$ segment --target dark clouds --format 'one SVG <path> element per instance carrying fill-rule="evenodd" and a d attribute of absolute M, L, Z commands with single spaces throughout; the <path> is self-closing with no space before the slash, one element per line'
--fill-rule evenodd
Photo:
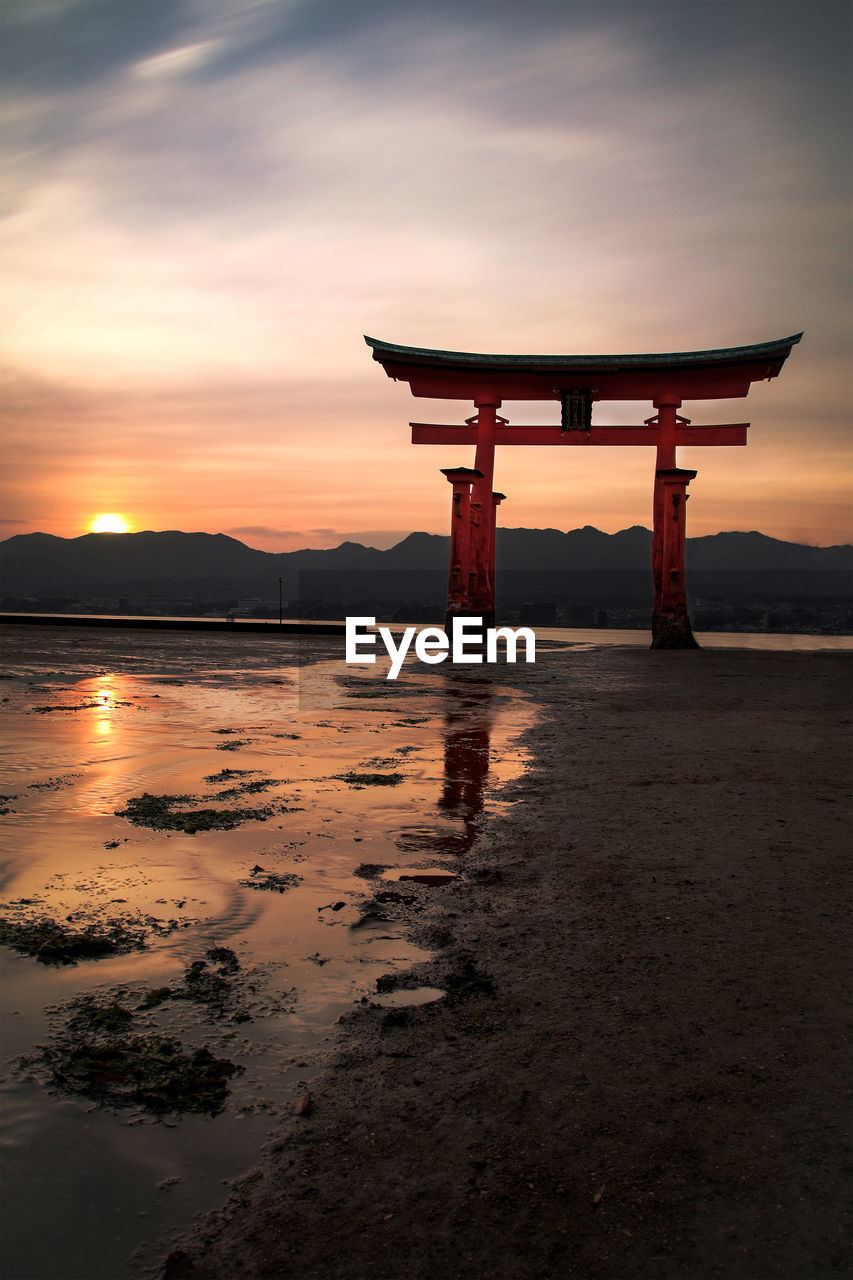
<path fill-rule="evenodd" d="M 3 78 L 6 88 L 31 94 L 42 91 L 52 95 L 82 85 L 93 86 L 132 59 L 140 59 L 181 40 L 189 21 L 188 8 L 178 0 L 61 0 L 6 0 L 3 7 Z"/>

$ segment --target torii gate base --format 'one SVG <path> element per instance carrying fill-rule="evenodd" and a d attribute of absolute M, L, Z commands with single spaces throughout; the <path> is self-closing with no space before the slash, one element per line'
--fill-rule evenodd
<path fill-rule="evenodd" d="M 695 470 L 671 468 L 657 470 L 656 475 L 656 486 L 661 492 L 661 501 L 655 513 L 653 542 L 660 550 L 659 571 L 656 575 L 652 627 L 653 640 L 650 647 L 654 649 L 695 649 L 700 648 L 693 634 L 688 612 L 685 584 L 685 550 L 687 485 L 697 474 Z"/>
<path fill-rule="evenodd" d="M 653 619 L 653 639 L 649 649 L 663 650 L 682 649 L 700 649 L 699 645 L 693 634 L 689 616 L 685 613 L 663 614 Z"/>
<path fill-rule="evenodd" d="M 688 483 L 697 472 L 677 468 L 677 445 L 746 445 L 747 423 L 694 426 L 677 412 L 685 399 L 727 399 L 747 396 L 752 382 L 777 376 L 801 333 L 784 339 L 743 347 L 679 353 L 589 356 L 489 355 L 398 346 L 365 338 L 389 377 L 408 382 L 414 396 L 472 401 L 477 411 L 463 426 L 411 423 L 413 444 L 475 445 L 474 467 L 443 469 L 453 488 L 450 571 L 446 621 L 449 626 L 455 616 L 479 616 L 487 627 L 495 624 L 495 522 L 497 506 L 505 495 L 492 492 L 495 445 L 656 445 L 652 562 L 654 585 L 652 649 L 698 648 L 689 620 L 685 583 L 685 519 Z M 513 427 L 496 412 L 506 400 L 561 402 L 561 425 Z M 636 426 L 592 425 L 592 406 L 595 401 L 633 401 L 650 399 L 658 413 Z"/>
<path fill-rule="evenodd" d="M 451 630 L 453 617 L 472 613 L 470 602 L 472 572 L 470 568 L 470 545 L 472 530 L 471 507 L 471 482 L 483 479 L 483 473 L 475 468 L 443 468 L 443 473 L 452 486 L 451 537 L 449 576 L 445 624 L 447 631 Z"/>

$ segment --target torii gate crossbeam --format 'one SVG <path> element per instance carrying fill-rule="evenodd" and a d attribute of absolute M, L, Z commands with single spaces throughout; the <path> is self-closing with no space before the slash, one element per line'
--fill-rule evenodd
<path fill-rule="evenodd" d="M 686 487 L 697 472 L 677 468 L 676 446 L 745 446 L 748 422 L 696 426 L 677 412 L 685 399 L 745 398 L 753 382 L 777 376 L 801 333 L 780 340 L 743 347 L 679 353 L 596 356 L 490 355 L 398 346 L 367 337 L 366 341 L 390 378 L 407 381 L 414 396 L 472 401 L 478 411 L 461 426 L 411 422 L 413 444 L 474 445 L 474 468 L 444 469 L 454 491 L 454 537 L 447 618 L 462 614 L 482 615 L 486 626 L 494 621 L 494 527 L 497 503 L 505 496 L 493 494 L 494 452 L 497 445 L 600 446 L 655 445 L 652 565 L 655 591 L 652 648 L 697 648 L 688 617 L 684 569 Z M 563 412 L 562 425 L 513 426 L 496 412 L 506 400 L 560 400 Z M 640 425 L 592 425 L 592 404 L 599 400 L 650 400 L 657 413 Z"/>

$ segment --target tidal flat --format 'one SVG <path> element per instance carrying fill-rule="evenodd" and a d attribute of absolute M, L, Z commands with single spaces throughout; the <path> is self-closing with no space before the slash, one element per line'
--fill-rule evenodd
<path fill-rule="evenodd" d="M 256 1163 L 275 1126 L 306 1103 L 340 1016 L 374 1003 L 393 1007 L 442 999 L 442 989 L 395 990 L 394 975 L 425 961 L 444 938 L 425 922 L 456 861 L 503 806 L 501 787 L 521 774 L 526 756 L 517 738 L 535 720 L 535 701 L 477 672 L 406 669 L 392 686 L 370 667 L 346 667 L 330 640 L 5 627 L 1 714 L 4 847 L 0 940 L 3 992 L 4 1227 L 2 1273 L 18 1280 L 130 1280 L 153 1266 L 197 1212 L 219 1204 L 231 1181 Z"/>
<path fill-rule="evenodd" d="M 738 649 L 664 652 L 590 645 L 537 653 L 536 668 L 515 667 L 512 680 L 538 703 L 540 716 L 524 738 L 532 763 L 502 794 L 516 801 L 492 819 L 453 865 L 460 878 L 437 890 L 430 920 L 435 955 L 388 981 L 393 989 L 421 983 L 445 991 L 443 998 L 408 1007 L 357 1006 L 346 1018 L 305 1112 L 285 1117 L 257 1169 L 232 1185 L 220 1208 L 172 1248 L 160 1274 L 166 1280 L 704 1280 L 841 1280 L 849 1275 L 850 1180 L 849 1101 L 851 747 L 851 655 Z M 383 871 L 366 859 L 361 873 L 368 879 Z"/>

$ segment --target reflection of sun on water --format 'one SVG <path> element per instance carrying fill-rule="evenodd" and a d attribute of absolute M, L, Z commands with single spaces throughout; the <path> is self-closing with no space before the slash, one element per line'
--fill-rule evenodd
<path fill-rule="evenodd" d="M 101 513 L 92 518 L 89 526 L 90 532 L 99 533 L 124 533 L 129 532 L 131 527 L 128 521 L 121 515 L 117 513 Z"/>
<path fill-rule="evenodd" d="M 112 713 L 114 709 L 114 691 L 112 687 L 113 676 L 106 674 L 100 677 L 99 687 L 94 690 L 93 697 L 97 704 L 95 726 L 96 733 L 101 736 L 109 736 L 112 731 Z"/>

